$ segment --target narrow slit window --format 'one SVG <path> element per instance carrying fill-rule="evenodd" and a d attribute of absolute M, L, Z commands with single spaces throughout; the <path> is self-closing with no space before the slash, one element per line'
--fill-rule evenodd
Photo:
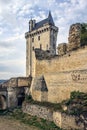
<path fill-rule="evenodd" d="M 38 40 L 40 40 L 40 36 L 38 36 Z"/>
<path fill-rule="evenodd" d="M 40 44 L 40 49 L 42 49 L 42 44 Z"/>
<path fill-rule="evenodd" d="M 47 48 L 48 51 L 48 43 L 46 48 Z"/>

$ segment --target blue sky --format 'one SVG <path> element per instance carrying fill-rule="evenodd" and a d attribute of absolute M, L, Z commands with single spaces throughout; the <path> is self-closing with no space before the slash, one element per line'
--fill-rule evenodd
<path fill-rule="evenodd" d="M 71 24 L 80 22 L 81 23 L 86 22 L 87 24 L 87 1 L 85 0 L 0 0 L 0 79 L 8 79 L 12 77 L 21 76 L 25 76 L 26 60 L 26 43 L 24 35 L 28 30 L 28 24 L 29 20 L 31 17 L 35 19 L 36 19 L 37 22 L 47 17 L 48 15 L 49 9 L 51 12 L 55 23 L 59 28 L 59 30 L 57 44 L 63 42 L 67 42 L 68 40 L 68 38 L 69 28 Z"/>

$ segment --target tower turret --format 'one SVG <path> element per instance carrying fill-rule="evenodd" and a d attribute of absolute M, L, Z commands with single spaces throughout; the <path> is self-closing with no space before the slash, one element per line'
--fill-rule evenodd
<path fill-rule="evenodd" d="M 32 31 L 33 30 L 35 26 L 36 20 L 32 20 L 32 18 L 29 22 L 29 31 Z"/>
<path fill-rule="evenodd" d="M 32 18 L 29 22 L 29 31 L 32 31 L 33 27 L 33 22 Z"/>

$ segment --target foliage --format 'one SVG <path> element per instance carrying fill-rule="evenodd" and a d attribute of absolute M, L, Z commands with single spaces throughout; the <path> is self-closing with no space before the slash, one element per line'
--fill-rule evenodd
<path fill-rule="evenodd" d="M 32 96 L 30 95 L 25 95 L 25 101 L 32 101 Z"/>
<path fill-rule="evenodd" d="M 87 45 L 87 24 L 85 23 L 82 24 L 81 37 L 81 46 L 86 45 Z"/>
<path fill-rule="evenodd" d="M 68 107 L 67 113 L 72 115 L 76 115 L 79 116 L 80 114 L 87 115 L 87 94 L 82 92 L 77 91 L 73 91 L 72 93 L 71 91 L 70 99 L 66 101 L 66 104 Z"/>
<path fill-rule="evenodd" d="M 82 93 L 82 92 L 77 91 L 73 91 L 72 93 L 71 91 L 70 99 L 80 98 Z"/>

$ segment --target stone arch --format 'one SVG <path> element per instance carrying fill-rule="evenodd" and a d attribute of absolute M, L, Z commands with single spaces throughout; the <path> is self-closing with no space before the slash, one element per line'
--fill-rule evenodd
<path fill-rule="evenodd" d="M 4 95 L 0 95 L 0 109 L 5 110 L 7 108 L 6 97 Z"/>

